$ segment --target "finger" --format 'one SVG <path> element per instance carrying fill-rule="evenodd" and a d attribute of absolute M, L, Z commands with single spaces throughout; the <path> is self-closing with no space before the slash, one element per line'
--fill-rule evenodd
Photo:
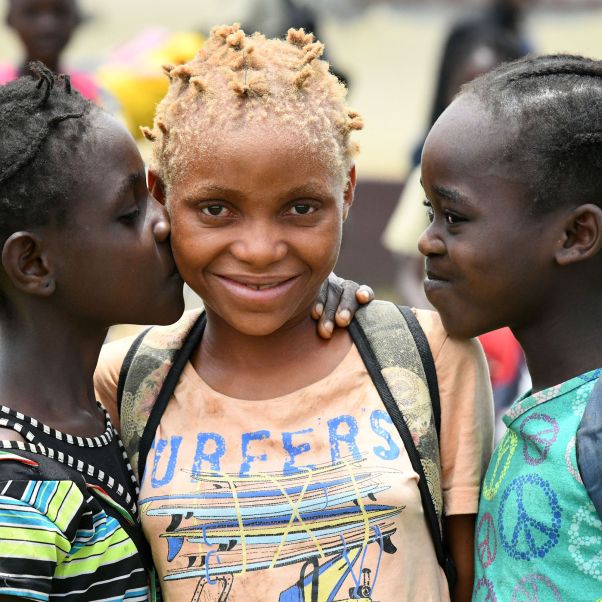
<path fill-rule="evenodd" d="M 335 316 L 335 321 L 337 326 L 344 327 L 348 326 L 356 312 L 359 308 L 360 304 L 357 298 L 357 292 L 358 285 L 352 281 L 345 281 L 343 285 L 343 289 Z"/>
<path fill-rule="evenodd" d="M 314 320 L 318 320 L 322 316 L 324 307 L 326 303 L 328 287 L 328 280 L 325 280 L 322 284 L 319 292 L 313 307 L 312 306 L 311 315 Z"/>
<path fill-rule="evenodd" d="M 331 338 L 335 325 L 335 314 L 339 305 L 343 289 L 338 283 L 329 278 L 328 289 L 325 303 L 323 311 L 318 323 L 318 332 L 321 337 L 327 339 Z"/>
<path fill-rule="evenodd" d="M 358 302 L 363 305 L 368 303 L 373 300 L 374 300 L 375 296 L 374 292 L 370 286 L 366 285 L 362 285 L 355 291 L 355 296 Z"/>

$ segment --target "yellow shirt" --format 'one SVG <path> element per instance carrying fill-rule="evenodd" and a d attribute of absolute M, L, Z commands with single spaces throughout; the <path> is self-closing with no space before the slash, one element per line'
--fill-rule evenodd
<path fill-rule="evenodd" d="M 147 462 L 140 503 L 144 531 L 151 544 L 165 599 L 179 602 L 204 600 L 300 602 L 304 600 L 390 602 L 424 600 L 450 600 L 446 579 L 438 564 L 420 501 L 416 472 L 354 346 L 331 375 L 293 393 L 274 399 L 254 401 L 231 398 L 211 389 L 188 363 L 162 418 Z M 478 343 L 450 340 L 435 312 L 417 312 L 431 346 L 439 381 L 442 414 L 441 451 L 444 506 L 447 515 L 476 513 L 480 483 L 492 446 L 492 405 L 486 365 Z M 117 341 L 104 350 L 97 373 L 98 396 L 104 404 L 114 405 L 118 372 L 129 343 Z"/>

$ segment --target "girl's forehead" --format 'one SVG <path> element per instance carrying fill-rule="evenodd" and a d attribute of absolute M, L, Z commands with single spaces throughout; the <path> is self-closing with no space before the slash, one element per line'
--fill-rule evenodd
<path fill-rule="evenodd" d="M 195 172 L 218 168 L 224 177 L 228 176 L 226 165 L 244 168 L 260 163 L 269 164 L 275 169 L 289 165 L 302 164 L 315 171 L 340 176 L 345 172 L 341 148 L 333 141 L 327 143 L 290 125 L 279 123 L 276 119 L 263 122 L 247 124 L 243 127 L 221 130 L 201 131 L 187 130 L 186 134 L 174 140 L 167 157 L 170 176 L 175 174 L 193 176 Z"/>
<path fill-rule="evenodd" d="M 432 152 L 443 153 L 449 156 L 472 164 L 476 167 L 493 163 L 497 164 L 501 163 L 514 134 L 514 128 L 511 124 L 497 116 L 478 99 L 472 95 L 466 94 L 460 96 L 444 111 L 431 130 L 425 144 L 425 153 Z"/>

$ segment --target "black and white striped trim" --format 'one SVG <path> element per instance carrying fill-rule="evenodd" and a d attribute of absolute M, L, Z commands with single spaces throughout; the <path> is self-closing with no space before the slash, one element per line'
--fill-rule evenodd
<path fill-rule="evenodd" d="M 135 518 L 138 519 L 138 508 L 136 502 L 120 483 L 117 483 L 114 478 L 104 472 L 89 464 L 77 459 L 70 455 L 44 446 L 40 443 L 35 444 L 27 442 L 18 441 L 0 440 L 0 448 L 5 449 L 19 450 L 41 455 L 65 465 L 81 473 L 84 477 L 88 476 L 97 480 L 107 487 L 115 492 L 118 496 L 124 500 Z M 131 468 L 128 464 L 128 471 L 131 476 Z"/>
<path fill-rule="evenodd" d="M 6 416 L 14 418 L 25 423 L 29 423 L 32 427 L 42 431 L 47 435 L 52 437 L 60 441 L 64 441 L 72 445 L 77 445 L 81 447 L 104 447 L 112 441 L 115 431 L 111 422 L 108 414 L 101 404 L 97 404 L 105 416 L 105 431 L 102 435 L 93 437 L 86 437 L 74 436 L 54 429 L 42 423 L 35 419 L 25 415 L 6 406 L 0 405 L 0 426 L 4 427 L 7 426 L 7 419 L 1 416 Z M 14 429 L 21 434 L 21 430 L 16 427 L 22 425 L 15 424 Z M 31 438 L 27 437 L 31 442 Z"/>

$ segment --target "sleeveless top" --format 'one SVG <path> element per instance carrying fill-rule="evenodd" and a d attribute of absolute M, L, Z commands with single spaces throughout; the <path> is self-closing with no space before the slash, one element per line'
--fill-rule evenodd
<path fill-rule="evenodd" d="M 0 594 L 39 600 L 154 600 L 156 596 L 152 561 L 140 528 L 137 504 L 138 487 L 120 439 L 105 410 L 105 433 L 96 437 L 81 437 L 63 433 L 8 407 L 0 406 L 0 427 L 18 432 L 26 441 L 0 441 L 0 574 Z"/>

